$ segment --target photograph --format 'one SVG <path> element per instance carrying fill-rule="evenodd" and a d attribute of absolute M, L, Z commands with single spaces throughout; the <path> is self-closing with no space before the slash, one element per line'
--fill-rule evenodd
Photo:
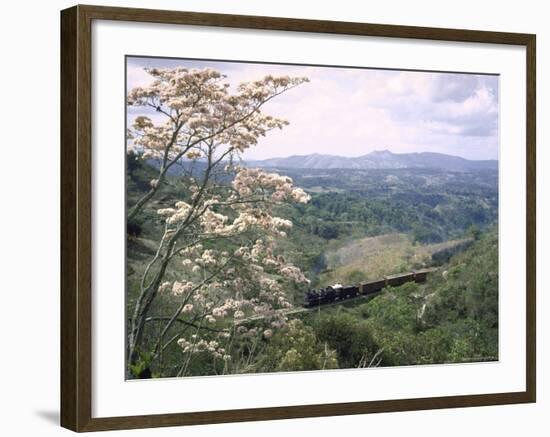
<path fill-rule="evenodd" d="M 125 118 L 124 135 L 125 171 L 126 232 L 125 289 L 125 380 L 295 372 L 328 372 L 411 366 L 438 366 L 499 361 L 499 75 L 469 71 L 431 71 L 357 67 L 352 65 L 310 65 L 127 55 L 125 59 Z"/>

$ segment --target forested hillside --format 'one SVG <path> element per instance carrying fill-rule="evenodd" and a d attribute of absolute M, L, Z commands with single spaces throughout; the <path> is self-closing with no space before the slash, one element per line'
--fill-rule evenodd
<path fill-rule="evenodd" d="M 353 367 L 372 362 L 383 366 L 456 362 L 468 362 L 498 360 L 498 249 L 497 234 L 494 229 L 482 237 L 469 249 L 455 256 L 436 273 L 431 275 L 427 283 L 422 285 L 411 283 L 395 288 L 388 288 L 369 302 L 355 306 L 342 306 L 325 311 L 322 315 L 312 315 L 311 320 L 320 341 L 327 341 L 338 353 L 338 359 Z"/>
<path fill-rule="evenodd" d="M 396 288 L 388 288 L 372 299 L 361 299 L 292 316 L 284 327 L 258 335 L 263 329 L 254 322 L 238 325 L 243 334 L 233 341 L 226 353 L 232 356 L 232 373 L 240 373 L 481 361 L 498 360 L 498 302 L 497 173 L 493 171 L 451 172 L 434 169 L 350 170 L 332 170 L 328 173 L 315 170 L 294 171 L 289 169 L 284 172 L 311 195 L 310 203 L 279 207 L 278 214 L 291 220 L 295 224 L 277 244 L 286 259 L 298 266 L 311 281 L 310 287 L 320 287 L 338 282 L 352 283 L 413 269 L 437 265 L 438 271 L 431 274 L 425 284 L 410 283 Z M 128 222 L 128 311 L 133 308 L 141 275 L 155 251 L 155 243 L 161 236 L 164 228 L 156 210 L 169 207 L 185 191 L 186 179 L 176 175 L 168 177 L 163 188 L 137 219 Z M 145 191 L 157 170 L 129 154 L 127 158 L 127 200 L 130 207 Z M 163 351 L 161 361 L 150 364 L 144 355 L 134 371 L 137 375 L 150 365 L 154 375 L 176 375 L 182 347 L 174 342 Z M 186 374 L 201 375 L 224 373 L 228 370 L 223 360 L 211 362 L 206 351 L 204 356 L 200 354 L 186 366 Z M 234 324 L 230 317 L 209 326 L 211 341 L 215 341 Z M 300 307 L 307 285 L 287 290 L 295 307 Z M 159 319 L 166 315 L 166 309 L 160 301 L 152 310 Z M 435 253 L 445 255 L 436 260 Z"/>

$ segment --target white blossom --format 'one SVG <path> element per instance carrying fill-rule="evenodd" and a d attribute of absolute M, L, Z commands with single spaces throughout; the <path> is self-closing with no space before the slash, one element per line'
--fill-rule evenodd
<path fill-rule="evenodd" d="M 186 304 L 182 309 L 181 313 L 190 313 L 193 309 L 193 304 Z"/>

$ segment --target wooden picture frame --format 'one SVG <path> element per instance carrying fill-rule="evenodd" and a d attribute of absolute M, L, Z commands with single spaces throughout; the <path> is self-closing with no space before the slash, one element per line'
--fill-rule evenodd
<path fill-rule="evenodd" d="M 358 414 L 535 402 L 536 398 L 536 249 L 535 245 L 536 187 L 535 141 L 536 82 L 535 75 L 536 42 L 535 35 L 527 34 L 312 20 L 105 7 L 80 5 L 61 11 L 61 425 L 77 432 L 168 426 Z M 374 401 L 227 410 L 96 418 L 92 417 L 92 271 L 92 218 L 91 209 L 92 195 L 91 116 L 92 96 L 91 83 L 92 41 L 91 28 L 93 20 L 103 20 L 191 25 L 385 37 L 522 46 L 526 48 L 526 156 L 527 168 L 526 217 L 527 221 L 526 250 L 526 391 L 517 392 Z"/>

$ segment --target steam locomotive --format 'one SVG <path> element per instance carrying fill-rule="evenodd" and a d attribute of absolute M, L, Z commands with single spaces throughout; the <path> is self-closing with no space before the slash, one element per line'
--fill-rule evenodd
<path fill-rule="evenodd" d="M 303 307 L 310 308 L 335 302 L 373 294 L 380 292 L 383 288 L 389 286 L 396 287 L 408 282 L 414 282 L 421 283 L 426 281 L 428 273 L 432 272 L 437 269 L 424 269 L 387 276 L 380 279 L 355 285 L 345 285 L 337 284 L 316 290 L 308 290 L 304 297 Z"/>

